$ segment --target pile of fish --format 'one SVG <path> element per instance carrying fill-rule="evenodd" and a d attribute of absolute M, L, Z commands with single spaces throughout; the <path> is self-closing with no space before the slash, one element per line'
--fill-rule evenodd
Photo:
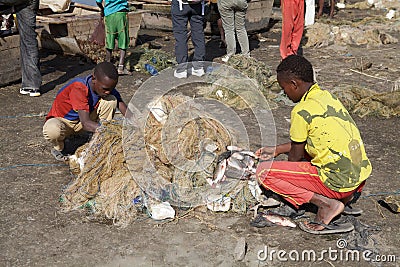
<path fill-rule="evenodd" d="M 216 188 L 228 178 L 235 179 L 246 180 L 256 173 L 256 162 L 257 158 L 253 151 L 245 150 L 235 146 L 227 146 L 227 151 L 219 155 L 214 173 L 213 178 L 208 178 L 207 181 L 211 186 L 212 188 Z"/>

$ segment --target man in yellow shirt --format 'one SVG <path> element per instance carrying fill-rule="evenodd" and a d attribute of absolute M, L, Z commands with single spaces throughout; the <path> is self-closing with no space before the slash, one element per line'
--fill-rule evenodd
<path fill-rule="evenodd" d="M 350 231 L 354 228 L 351 224 L 338 225 L 330 222 L 343 211 L 346 203 L 352 199 L 355 192 L 360 192 L 371 172 L 372 167 L 366 155 L 363 143 L 358 128 L 346 109 L 336 97 L 325 90 L 321 90 L 318 84 L 314 82 L 312 64 L 302 56 L 292 55 L 284 59 L 277 68 L 277 77 L 280 85 L 291 100 L 297 104 L 291 112 L 290 142 L 273 147 L 260 148 L 255 154 L 262 159 L 267 160 L 284 153 L 288 153 L 288 161 L 266 161 L 260 163 L 257 169 L 257 177 L 259 181 L 265 188 L 281 195 L 286 200 L 296 207 L 305 203 L 313 203 L 319 208 L 314 222 L 307 222 L 300 224 L 300 228 L 308 232 L 316 234 L 334 233 Z"/>

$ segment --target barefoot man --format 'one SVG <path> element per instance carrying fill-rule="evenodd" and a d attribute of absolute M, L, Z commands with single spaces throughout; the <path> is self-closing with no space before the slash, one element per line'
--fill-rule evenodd
<path fill-rule="evenodd" d="M 280 85 L 289 98 L 297 104 L 291 112 L 290 142 L 273 147 L 263 147 L 256 151 L 256 155 L 263 160 L 271 159 L 283 153 L 288 153 L 288 161 L 262 161 L 257 168 L 257 177 L 262 186 L 280 195 L 287 201 L 296 207 L 306 203 L 315 204 L 318 208 L 315 220 L 300 224 L 300 228 L 307 232 L 315 234 L 339 233 L 353 230 L 353 225 L 346 223 L 338 224 L 333 222 L 335 217 L 342 213 L 346 205 L 353 197 L 354 193 L 360 192 L 372 170 L 372 166 L 366 155 L 363 143 L 358 128 L 348 112 L 336 96 L 321 88 L 314 81 L 312 64 L 302 56 L 292 55 L 284 59 L 277 68 L 277 78 Z"/>

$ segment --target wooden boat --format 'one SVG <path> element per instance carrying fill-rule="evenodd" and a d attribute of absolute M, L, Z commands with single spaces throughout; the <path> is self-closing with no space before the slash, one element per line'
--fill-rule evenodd
<path fill-rule="evenodd" d="M 0 66 L 2 66 L 0 69 L 0 86 L 6 85 L 6 84 L 17 81 L 17 80 L 21 79 L 20 51 L 20 38 L 18 34 L 10 35 L 11 36 L 0 37 Z M 12 59 L 12 62 L 9 60 Z"/>
<path fill-rule="evenodd" d="M 76 3 L 72 3 L 69 11 L 62 13 L 52 14 L 37 16 L 38 33 L 39 47 L 57 51 L 61 51 L 67 54 L 84 54 L 79 45 L 80 42 L 85 42 L 89 40 L 95 28 L 99 22 L 100 17 L 99 8 L 97 7 Z M 130 45 L 134 47 L 136 41 L 142 20 L 143 11 L 128 12 L 129 22 Z"/>

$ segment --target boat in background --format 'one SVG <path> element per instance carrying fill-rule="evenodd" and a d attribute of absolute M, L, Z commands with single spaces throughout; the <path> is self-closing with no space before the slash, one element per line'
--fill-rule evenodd
<path fill-rule="evenodd" d="M 143 20 L 140 28 L 164 30 L 172 31 L 172 21 L 170 11 L 171 2 L 164 0 L 143 0 L 141 1 L 129 1 L 130 4 L 134 6 L 139 10 L 148 11 L 143 14 Z M 253 0 L 249 2 L 246 17 L 246 28 L 248 32 L 259 31 L 268 27 L 269 21 L 272 18 L 280 17 L 279 10 L 273 8 L 274 0 Z M 209 17 L 209 22 L 205 29 L 205 33 L 218 33 L 218 29 L 212 27 L 216 22 L 216 15 L 212 9 Z"/>
<path fill-rule="evenodd" d="M 66 54 L 85 54 L 80 44 L 88 42 L 101 17 L 100 16 L 100 10 L 98 7 L 72 2 L 69 6 L 68 11 L 60 13 L 54 13 L 48 8 L 40 8 L 41 15 L 37 15 L 37 28 L 39 47 L 55 51 L 61 51 Z M 129 21 L 129 26 L 130 46 L 135 46 L 143 15 L 147 11 L 132 11 L 128 13 Z"/>

